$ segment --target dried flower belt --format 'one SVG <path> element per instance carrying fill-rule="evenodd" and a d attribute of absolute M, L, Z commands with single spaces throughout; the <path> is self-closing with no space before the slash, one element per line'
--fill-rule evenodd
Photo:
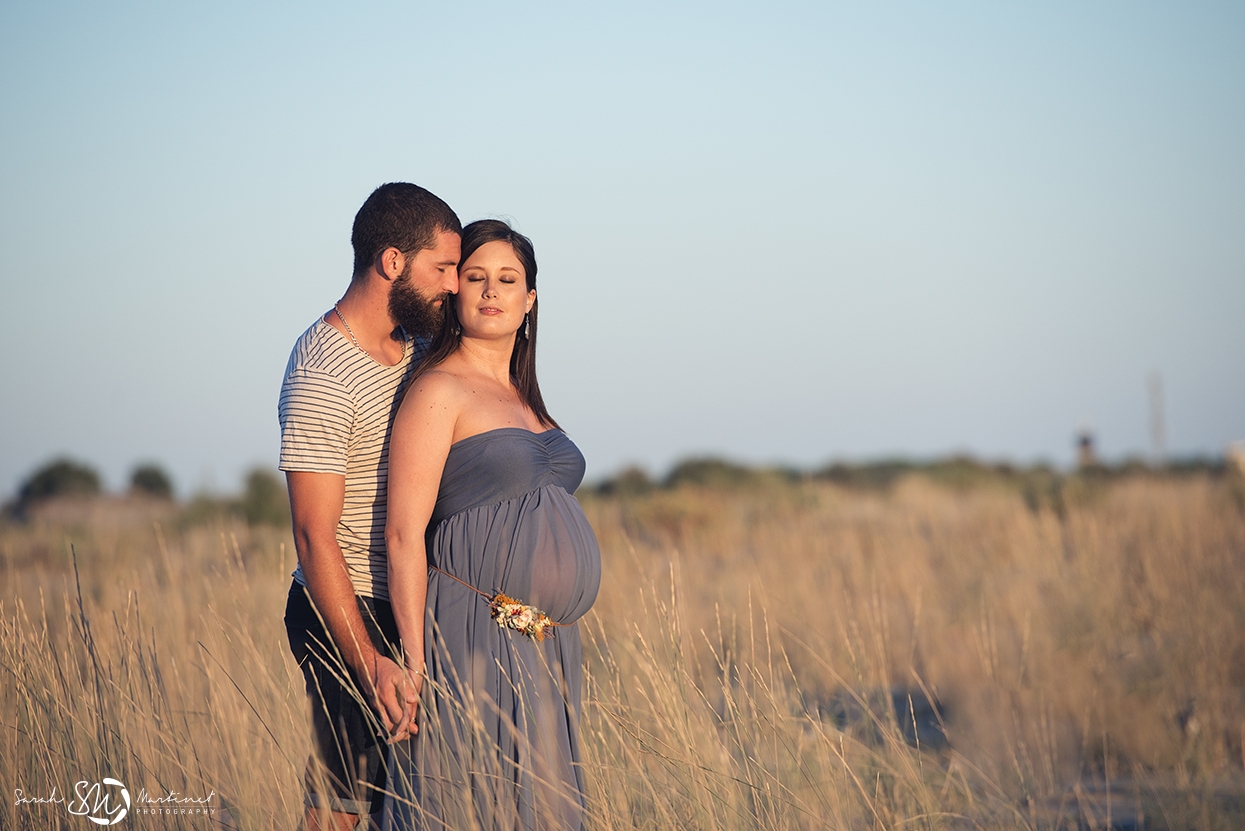
<path fill-rule="evenodd" d="M 535 606 L 523 604 L 499 591 L 489 595 L 452 574 L 435 566 L 428 567 L 458 582 L 488 600 L 491 617 L 503 628 L 513 629 L 529 636 L 539 642 L 555 633 L 545 631 L 551 627 L 571 625 L 567 623 L 555 622 Z"/>

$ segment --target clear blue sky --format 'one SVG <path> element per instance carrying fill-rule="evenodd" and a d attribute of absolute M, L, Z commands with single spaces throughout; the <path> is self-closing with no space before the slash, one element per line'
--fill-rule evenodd
<path fill-rule="evenodd" d="M 183 495 L 201 487 L 231 490 L 249 465 L 276 463 L 276 393 L 292 341 L 345 290 L 350 270 L 349 225 L 360 202 L 382 181 L 414 180 L 446 198 L 464 220 L 504 215 L 534 239 L 541 266 L 540 376 L 551 410 L 580 444 L 596 477 L 636 461 L 657 472 L 693 452 L 810 465 L 896 453 L 926 456 L 951 452 L 1068 463 L 1077 426 L 1091 423 L 1108 457 L 1148 451 L 1146 375 L 1162 373 L 1172 453 L 1215 453 L 1245 433 L 1245 9 L 1240 3 L 892 4 L 614 4 L 383 4 L 132 3 L 0 4 L 0 461 L 0 498 L 47 458 L 66 453 L 97 465 L 114 488 L 141 459 L 166 464 Z"/>

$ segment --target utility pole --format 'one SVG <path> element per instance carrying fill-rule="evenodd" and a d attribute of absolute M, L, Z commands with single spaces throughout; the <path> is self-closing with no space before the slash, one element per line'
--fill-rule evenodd
<path fill-rule="evenodd" d="M 1164 411 L 1164 401 L 1162 379 L 1159 372 L 1155 371 L 1150 373 L 1148 380 L 1150 411 L 1150 428 L 1152 447 L 1152 463 L 1157 468 L 1163 467 L 1166 462 L 1166 433 Z"/>

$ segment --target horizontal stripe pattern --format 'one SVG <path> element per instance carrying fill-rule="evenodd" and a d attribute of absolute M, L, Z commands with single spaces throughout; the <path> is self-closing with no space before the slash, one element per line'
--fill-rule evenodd
<path fill-rule="evenodd" d="M 345 498 L 336 533 L 354 589 L 360 595 L 388 600 L 385 530 L 389 439 L 396 410 L 413 368 L 425 352 L 425 342 L 408 338 L 405 358 L 392 368 L 373 361 L 337 330 L 320 318 L 297 340 L 286 368 L 278 405 L 281 439 L 280 470 L 335 474 L 345 476 Z M 292 576 L 301 585 L 306 585 L 300 566 Z"/>

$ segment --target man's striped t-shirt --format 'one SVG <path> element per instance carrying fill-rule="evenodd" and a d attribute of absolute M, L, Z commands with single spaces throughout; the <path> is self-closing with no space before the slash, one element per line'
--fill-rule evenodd
<path fill-rule="evenodd" d="M 424 342 L 407 338 L 403 359 L 393 367 L 384 366 L 363 353 L 348 338 L 320 318 L 298 339 L 290 356 L 280 394 L 278 412 L 281 429 L 280 470 L 340 474 L 346 478 L 343 510 L 336 535 L 356 594 L 388 600 L 385 536 L 389 439 L 394 417 L 412 370 L 424 353 Z M 307 585 L 300 565 L 292 575 L 297 583 Z"/>

